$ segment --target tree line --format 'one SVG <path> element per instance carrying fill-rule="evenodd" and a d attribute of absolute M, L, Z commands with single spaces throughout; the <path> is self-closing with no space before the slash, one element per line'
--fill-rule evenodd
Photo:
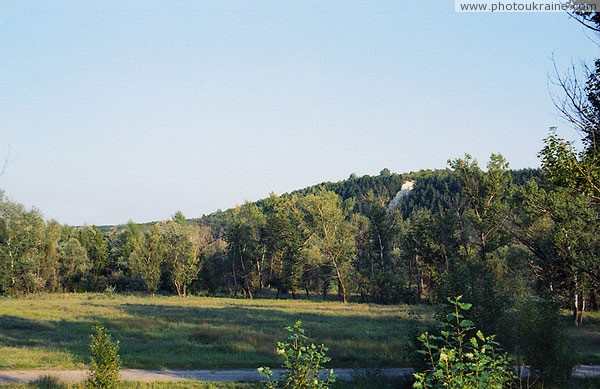
<path fill-rule="evenodd" d="M 289 296 L 337 293 L 343 302 L 351 298 L 366 302 L 385 303 L 434 301 L 451 291 L 467 292 L 505 276 L 524 277 L 531 285 L 552 292 L 566 304 L 578 302 L 579 311 L 585 309 L 583 304 L 598 308 L 598 209 L 592 197 L 555 184 L 546 170 L 532 169 L 511 171 L 502 156 L 493 154 L 484 171 L 471 156 L 449 161 L 449 169 L 399 175 L 383 170 L 379 176 L 352 177 L 338 183 L 326 183 L 281 196 L 271 194 L 268 198 L 192 220 L 177 212 L 171 220 L 141 225 L 130 222 L 126 225 L 101 229 L 95 226 L 72 227 L 44 220 L 39 210 L 28 210 L 0 195 L 1 266 L 0 289 L 2 293 L 16 295 L 38 292 L 101 291 L 111 286 L 120 291 L 145 291 L 154 294 L 160 291 L 186 296 L 190 291 L 214 294 L 239 294 L 251 298 L 269 291 Z M 407 180 L 414 180 L 414 190 L 399 190 Z"/>

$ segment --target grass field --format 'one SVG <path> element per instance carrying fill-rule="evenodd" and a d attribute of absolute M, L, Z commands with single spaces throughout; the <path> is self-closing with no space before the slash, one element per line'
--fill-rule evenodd
<path fill-rule="evenodd" d="M 262 365 L 277 367 L 280 362 L 275 353 L 276 341 L 286 340 L 287 334 L 283 328 L 301 319 L 312 343 L 325 343 L 331 350 L 327 353 L 333 358 L 331 367 L 398 367 L 415 365 L 415 336 L 432 323 L 434 313 L 432 307 L 398 306 L 383 306 L 299 300 L 249 300 L 222 298 L 191 297 L 184 299 L 176 297 L 144 297 L 127 295 L 95 294 L 64 294 L 60 295 L 41 295 L 18 299 L 0 299 L 0 369 L 60 369 L 85 368 L 89 357 L 89 337 L 93 323 L 102 322 L 120 343 L 122 363 L 126 368 L 179 369 L 255 368 Z M 582 364 L 600 364 L 600 313 L 587 313 L 582 326 L 572 327 L 567 319 L 569 340 L 575 360 Z"/>
<path fill-rule="evenodd" d="M 0 300 L 0 369 L 84 368 L 89 356 L 89 336 L 93 323 L 102 322 L 115 339 L 119 340 L 123 365 L 128 368 L 183 369 L 254 368 L 262 365 L 279 366 L 279 361 L 275 353 L 276 342 L 288 338 L 284 327 L 301 319 L 311 342 L 328 345 L 333 367 L 397 367 L 413 365 L 415 354 L 413 350 L 415 337 L 432 320 L 433 312 L 431 308 L 407 306 L 383 306 L 295 300 L 252 300 L 194 297 L 183 299 L 176 297 L 147 297 L 101 294 L 65 294 L 33 296 L 28 298 Z"/>
<path fill-rule="evenodd" d="M 584 316 L 583 322 L 580 326 L 576 327 L 571 324 L 572 320 L 569 312 L 565 315 L 565 319 L 568 323 L 568 327 L 567 333 L 570 339 L 570 344 L 573 348 L 573 357 L 578 363 L 589 364 L 595 364 L 600 365 L 600 312 L 586 312 Z"/>

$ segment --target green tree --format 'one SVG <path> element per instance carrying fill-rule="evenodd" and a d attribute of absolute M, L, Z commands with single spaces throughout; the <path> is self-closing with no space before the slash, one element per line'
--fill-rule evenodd
<path fill-rule="evenodd" d="M 235 208 L 229 216 L 226 235 L 228 246 L 228 256 L 231 266 L 231 271 L 235 293 L 240 288 L 245 296 L 252 298 L 255 291 L 262 289 L 267 265 L 267 249 L 264 239 L 266 219 L 259 207 L 255 204 L 247 202 L 243 205 Z"/>
<path fill-rule="evenodd" d="M 60 288 L 59 261 L 59 243 L 63 227 L 55 220 L 52 220 L 46 223 L 45 236 L 43 246 L 44 255 L 42 260 L 39 261 L 36 272 L 39 278 L 45 281 L 47 290 L 51 292 L 57 292 Z"/>
<path fill-rule="evenodd" d="M 65 291 L 74 290 L 78 290 L 82 285 L 85 278 L 89 273 L 91 265 L 85 249 L 76 238 L 70 238 L 68 241 L 60 243 L 58 250 L 59 250 L 59 273 L 63 290 Z"/>
<path fill-rule="evenodd" d="M 463 207 L 455 219 L 455 233 L 458 237 L 459 246 L 456 258 L 450 269 L 444 282 L 446 294 L 463 294 L 475 304 L 474 315 L 485 332 L 498 332 L 497 319 L 506 310 L 510 303 L 502 283 L 510 281 L 503 276 L 503 271 L 508 265 L 506 259 L 501 253 L 504 247 L 512 242 L 508 229 L 508 220 L 510 215 L 509 198 L 512 191 L 511 177 L 508 171 L 508 162 L 500 155 L 492 154 L 486 172 L 479 168 L 477 161 L 467 154 L 464 159 L 456 159 L 449 164 L 462 183 Z"/>
<path fill-rule="evenodd" d="M 87 256 L 90 262 L 89 275 L 90 289 L 103 290 L 108 286 L 107 278 L 109 263 L 108 246 L 103 233 L 96 225 L 89 226 L 85 226 L 76 228 L 75 232 L 75 236 L 87 252 Z"/>
<path fill-rule="evenodd" d="M 139 275 L 144 281 L 147 291 L 153 295 L 158 291 L 160 284 L 163 266 L 165 258 L 165 246 L 161 235 L 161 231 L 158 225 L 156 223 L 145 232 L 141 241 L 137 241 L 133 243 L 133 250 L 128 258 L 133 272 Z"/>
<path fill-rule="evenodd" d="M 463 227 L 463 237 L 465 249 L 469 251 L 474 248 L 481 260 L 485 261 L 487 253 L 498 247 L 502 243 L 497 240 L 502 237 L 503 227 L 509 215 L 508 197 L 512 188 L 510 175 L 508 171 L 508 163 L 500 154 L 492 154 L 488 163 L 486 173 L 478 167 L 477 161 L 467 154 L 464 159 L 456 159 L 449 162 L 451 167 L 461 180 L 464 195 L 468 201 L 468 208 L 465 213 L 465 223 Z"/>
<path fill-rule="evenodd" d="M 377 197 L 371 189 L 364 195 L 359 204 L 360 214 L 353 215 L 353 222 L 356 226 L 356 235 L 357 255 L 353 265 L 357 272 L 356 277 L 359 290 L 365 300 L 365 294 L 372 296 L 377 303 L 389 303 L 397 300 L 403 277 L 398 272 L 398 267 L 394 260 L 393 252 L 395 239 L 399 230 L 398 225 L 401 221 L 401 214 L 396 210 L 387 210 L 385 198 Z"/>
<path fill-rule="evenodd" d="M 557 108 L 564 118 L 581 135 L 582 149 L 577 151 L 573 143 L 560 138 L 553 128 L 545 141 L 545 145 L 538 155 L 541 159 L 543 171 L 553 184 L 560 189 L 546 192 L 547 198 L 560 196 L 562 204 L 556 203 L 551 212 L 553 216 L 545 218 L 551 230 L 561 226 L 562 231 L 555 234 L 553 244 L 548 246 L 554 247 L 560 260 L 552 260 L 571 285 L 575 322 L 579 322 L 587 297 L 595 296 L 594 300 L 598 300 L 598 253 L 597 243 L 590 246 L 590 242 L 597 242 L 597 238 L 588 239 L 590 232 L 596 236 L 600 228 L 600 59 L 596 59 L 592 67 L 584 66 L 582 74 L 573 67 L 570 74 L 563 76 L 556 73 L 556 83 L 560 90 L 554 100 Z M 600 29 L 600 14 L 596 12 L 573 14 L 574 19 L 595 32 L 595 37 Z M 574 215 L 564 220 L 559 216 L 567 206 Z"/>
<path fill-rule="evenodd" d="M 172 220 L 159 223 L 159 227 L 161 232 L 161 239 L 164 245 L 165 261 L 169 268 L 172 281 L 176 289 L 177 293 L 180 297 L 186 297 L 188 288 L 193 281 L 197 279 L 202 263 L 199 255 L 201 250 L 206 246 L 205 234 L 200 229 L 187 224 L 186 219 L 180 211 L 173 216 Z"/>
<path fill-rule="evenodd" d="M 0 191 L 0 287 L 3 293 L 11 293 L 16 296 L 22 293 L 30 293 L 43 287 L 45 281 L 39 278 L 36 269 L 44 256 L 45 224 L 41 215 L 36 209 L 26 210 L 24 206 L 6 199 L 4 193 Z"/>
<path fill-rule="evenodd" d="M 91 357 L 88 378 L 86 382 L 86 386 L 91 389 L 108 389 L 117 388 L 119 383 L 121 363 L 119 355 L 119 341 L 112 341 L 111 337 L 104 326 L 98 324 L 94 326 L 90 344 Z"/>
<path fill-rule="evenodd" d="M 264 202 L 263 209 L 266 218 L 264 239 L 269 263 L 269 281 L 277 287 L 278 292 L 291 292 L 293 298 L 297 297 L 296 292 L 300 287 L 306 263 L 302 250 L 306 242 L 306 237 L 302 230 L 297 227 L 301 224 L 302 216 L 297 206 L 297 198 L 293 196 L 280 197 L 272 193 Z"/>
<path fill-rule="evenodd" d="M 309 250 L 309 255 L 317 262 L 333 268 L 342 299 L 346 304 L 348 300 L 347 279 L 351 269 L 351 262 L 356 254 L 354 227 L 350 220 L 350 215 L 354 202 L 349 200 L 345 202 L 335 193 L 323 190 L 316 194 L 310 194 L 299 200 L 304 214 L 303 226 L 308 236 L 307 250 Z"/>
<path fill-rule="evenodd" d="M 514 209 L 515 215 L 513 221 L 515 235 L 519 240 L 534 256 L 532 267 L 537 280 L 544 290 L 559 296 L 572 310 L 575 325 L 582 322 L 586 299 L 590 298 L 590 292 L 600 287 L 600 243 L 597 238 L 600 234 L 600 226 L 588 196 L 576 194 L 565 188 L 555 187 L 544 188 L 534 181 L 520 189 L 516 194 L 518 206 Z"/>

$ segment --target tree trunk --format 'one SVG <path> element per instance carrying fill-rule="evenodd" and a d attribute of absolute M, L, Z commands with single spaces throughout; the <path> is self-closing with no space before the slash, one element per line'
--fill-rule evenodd
<path fill-rule="evenodd" d="M 347 303 L 347 293 L 339 267 L 336 260 L 334 259 L 333 258 L 332 263 L 333 263 L 338 281 L 338 292 L 341 290 L 342 293 L 343 303 Z"/>
<path fill-rule="evenodd" d="M 577 292 L 576 291 L 574 295 L 573 310 L 573 320 L 575 325 L 578 326 L 579 324 L 580 319 L 579 318 L 580 313 L 579 310 L 579 296 Z"/>

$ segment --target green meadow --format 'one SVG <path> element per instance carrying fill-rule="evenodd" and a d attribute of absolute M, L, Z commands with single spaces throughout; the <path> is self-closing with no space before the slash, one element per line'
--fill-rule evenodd
<path fill-rule="evenodd" d="M 312 343 L 328 345 L 334 367 L 392 367 L 413 366 L 415 361 L 415 336 L 433 322 L 434 311 L 431 307 L 409 306 L 385 306 L 332 302 L 264 299 L 260 300 L 196 297 L 143 297 L 130 295 L 92 294 L 47 294 L 18 299 L 0 299 L 0 369 L 61 369 L 84 368 L 89 358 L 89 343 L 92 324 L 99 322 L 104 324 L 115 339 L 120 342 L 120 353 L 124 368 L 171 369 L 203 369 L 254 368 L 262 365 L 279 366 L 279 361 L 275 352 L 276 342 L 288 338 L 284 327 L 300 319 Z"/>

